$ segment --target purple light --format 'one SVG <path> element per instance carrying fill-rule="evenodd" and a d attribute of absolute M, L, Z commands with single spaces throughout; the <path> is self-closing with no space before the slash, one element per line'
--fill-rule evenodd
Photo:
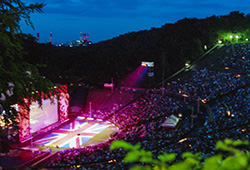
<path fill-rule="evenodd" d="M 124 81 L 122 81 L 122 85 L 130 87 L 135 87 L 139 85 L 143 78 L 146 74 L 148 68 L 149 67 L 140 65 L 136 70 L 132 72 L 128 75 L 126 77 Z"/>

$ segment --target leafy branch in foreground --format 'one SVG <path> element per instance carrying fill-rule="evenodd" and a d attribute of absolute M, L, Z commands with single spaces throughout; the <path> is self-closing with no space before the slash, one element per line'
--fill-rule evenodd
<path fill-rule="evenodd" d="M 206 158 L 202 158 L 200 153 L 196 153 L 186 152 L 181 155 L 183 160 L 173 163 L 176 158 L 176 153 L 166 153 L 164 152 L 155 159 L 154 160 L 152 152 L 141 149 L 140 145 L 135 145 L 135 146 L 124 141 L 115 141 L 111 144 L 110 149 L 113 150 L 117 148 L 122 148 L 129 153 L 127 153 L 123 160 L 124 163 L 131 163 L 135 164 L 129 170 L 140 170 L 145 169 L 152 170 L 150 169 L 159 170 L 192 170 L 209 170 L 213 169 L 224 170 L 250 170 L 250 154 L 248 150 L 242 151 L 236 147 L 244 146 L 244 147 L 249 145 L 249 141 L 244 141 L 238 140 L 234 141 L 230 139 L 226 139 L 223 141 L 218 141 L 216 145 L 216 149 L 223 151 L 224 154 L 220 153 Z"/>
<path fill-rule="evenodd" d="M 28 99 L 28 104 L 33 100 L 37 101 L 42 105 L 43 93 L 50 98 L 54 97 L 53 83 L 40 75 L 36 66 L 24 61 L 23 57 L 27 54 L 26 53 L 23 48 L 23 40 L 28 36 L 21 33 L 20 21 L 24 20 L 28 26 L 34 28 L 32 23 L 30 19 L 30 14 L 36 11 L 41 13 L 45 4 L 41 3 L 36 3 L 27 5 L 20 0 L 5 0 L 1 1 L 0 8 L 0 77 L 0 112 L 1 126 L 0 131 L 5 128 L 12 124 L 12 126 L 17 127 L 17 117 L 20 116 L 18 112 L 13 105 L 18 104 L 26 106 L 27 102 L 23 99 Z"/>

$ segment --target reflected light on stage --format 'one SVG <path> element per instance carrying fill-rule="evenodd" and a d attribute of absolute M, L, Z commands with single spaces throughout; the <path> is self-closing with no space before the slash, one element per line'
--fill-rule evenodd
<path fill-rule="evenodd" d="M 113 124 L 106 122 L 94 122 L 90 121 L 87 122 L 88 119 L 84 120 L 80 116 L 79 118 L 75 118 L 77 119 L 71 123 L 64 126 L 59 129 L 55 130 L 50 134 L 44 137 L 33 142 L 36 146 L 40 145 L 43 146 L 47 146 L 61 148 L 81 148 L 85 143 L 98 134 L 110 126 L 113 126 Z"/>

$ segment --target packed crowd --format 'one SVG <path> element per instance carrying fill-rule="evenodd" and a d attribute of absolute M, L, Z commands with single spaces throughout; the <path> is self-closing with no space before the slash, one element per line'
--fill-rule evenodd
<path fill-rule="evenodd" d="M 122 128 L 125 126 L 134 125 L 144 120 L 154 119 L 155 118 L 164 116 L 168 116 L 172 113 L 176 112 L 183 107 L 183 101 L 179 101 L 174 98 L 170 96 L 165 95 L 163 96 L 161 95 L 159 90 L 153 90 L 149 92 L 148 92 L 142 97 L 135 101 L 130 105 L 129 105 L 117 113 L 111 116 L 111 120 L 113 120 Z"/>
<path fill-rule="evenodd" d="M 240 70 L 243 72 L 250 72 L 250 56 L 249 52 L 250 50 L 250 46 L 249 44 L 243 45 L 245 44 L 237 44 L 233 46 L 232 46 L 231 50 L 229 50 L 227 51 L 227 55 L 221 62 L 224 66 L 230 68 L 238 70 Z"/>
<path fill-rule="evenodd" d="M 153 89 L 148 91 L 142 96 L 129 105 L 114 114 L 110 114 L 109 119 L 119 125 L 120 132 L 110 138 L 108 142 L 79 149 L 70 149 L 59 152 L 57 157 L 51 162 L 49 166 L 54 167 L 79 167 L 83 169 L 127 169 L 132 164 L 125 164 L 121 161 L 124 157 L 126 153 L 122 149 L 110 150 L 109 147 L 113 140 L 124 140 L 133 144 L 140 144 L 145 150 L 149 150 L 156 156 L 164 151 L 170 153 L 177 153 L 177 160 L 181 159 L 180 155 L 186 151 L 195 152 L 201 152 L 204 157 L 212 155 L 218 152 L 215 148 L 216 141 L 227 138 L 245 140 L 249 140 L 249 136 L 250 86 L 250 82 L 247 75 L 241 75 L 237 73 L 237 69 L 243 69 L 248 68 L 250 63 L 249 58 L 250 52 L 249 45 L 234 45 L 234 50 L 233 59 L 225 58 L 225 66 L 229 66 L 227 61 L 234 61 L 236 67 L 232 73 L 228 73 L 210 70 L 207 68 L 197 69 L 193 69 L 189 75 L 183 80 L 178 79 L 167 84 L 163 95 L 161 89 Z M 166 130 L 161 126 L 166 117 L 172 114 L 179 116 L 178 113 L 183 112 L 185 108 L 188 114 L 181 117 L 182 125 L 175 129 Z M 198 110 L 197 100 L 207 108 L 207 112 Z M 191 118 L 191 107 L 196 107 L 194 114 Z M 244 67 L 241 60 L 234 60 L 238 57 L 242 59 L 244 53 Z M 198 122 L 205 119 L 201 124 L 203 126 L 197 126 Z M 190 125 L 191 119 L 194 121 L 194 126 L 185 126 Z M 183 98 L 184 93 L 187 99 Z"/>
<path fill-rule="evenodd" d="M 189 97 L 193 99 L 197 99 L 199 98 L 204 101 L 202 102 L 207 102 L 218 97 L 238 88 L 245 85 L 250 82 L 245 76 L 236 73 L 225 73 L 217 71 L 210 70 L 206 68 L 198 70 L 194 69 L 192 71 L 193 73 L 188 78 L 183 81 L 184 80 L 179 80 L 175 82 L 170 85 L 170 88 L 177 93 L 185 94 Z"/>

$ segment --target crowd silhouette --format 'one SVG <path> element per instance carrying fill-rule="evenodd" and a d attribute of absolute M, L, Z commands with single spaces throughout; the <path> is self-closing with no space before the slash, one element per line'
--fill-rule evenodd
<path fill-rule="evenodd" d="M 105 119 L 118 125 L 120 130 L 115 134 L 110 137 L 109 141 L 97 145 L 80 148 L 67 149 L 59 152 L 54 160 L 50 162 L 49 167 L 58 167 L 62 168 L 75 167 L 80 167 L 84 169 L 128 169 L 132 164 L 121 163 L 126 153 L 123 149 L 110 150 L 109 147 L 113 140 L 124 140 L 133 144 L 140 144 L 144 149 L 152 152 L 155 157 L 163 151 L 170 153 L 177 153 L 177 161 L 181 159 L 181 154 L 188 151 L 194 153 L 201 152 L 203 157 L 211 156 L 219 152 L 214 148 L 217 141 L 227 138 L 245 140 L 249 140 L 249 133 L 250 89 L 250 82 L 248 73 L 250 64 L 250 45 L 246 44 L 235 44 L 226 52 L 227 56 L 221 56 L 223 59 L 220 64 L 223 68 L 204 67 L 191 69 L 185 77 L 179 78 L 166 83 L 164 89 L 160 88 L 156 88 L 148 90 L 124 107 L 118 108 L 116 112 L 107 111 Z M 177 128 L 173 129 L 162 128 L 162 124 L 170 114 L 180 118 L 181 122 Z M 232 53 L 228 52 L 232 49 Z"/>

